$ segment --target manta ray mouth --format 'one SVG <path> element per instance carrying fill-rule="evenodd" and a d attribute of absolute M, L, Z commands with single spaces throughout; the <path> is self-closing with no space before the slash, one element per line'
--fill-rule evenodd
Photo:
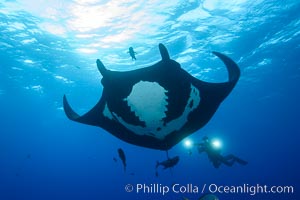
<path fill-rule="evenodd" d="M 200 103 L 200 94 L 198 89 L 191 84 L 190 87 L 190 94 L 189 98 L 186 103 L 185 107 L 181 115 L 177 118 L 167 123 L 164 123 L 164 119 L 166 116 L 168 101 L 168 97 L 167 95 L 168 91 L 157 82 L 141 81 L 132 86 L 132 90 L 128 97 L 123 99 L 123 101 L 126 101 L 131 110 L 139 119 L 141 121 L 145 122 L 145 127 L 140 126 L 131 124 L 127 122 L 120 116 L 116 113 L 110 111 L 110 109 L 106 106 L 104 111 L 104 115 L 110 119 L 116 120 L 129 130 L 134 133 L 138 135 L 146 135 L 154 137 L 158 139 L 162 140 L 169 134 L 175 131 L 179 130 L 187 123 L 189 114 L 195 109 L 197 108 Z"/>

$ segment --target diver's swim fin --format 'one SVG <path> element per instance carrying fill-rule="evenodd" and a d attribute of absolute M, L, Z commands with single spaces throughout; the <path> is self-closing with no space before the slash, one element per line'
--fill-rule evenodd
<path fill-rule="evenodd" d="M 248 162 L 236 157 L 236 162 L 237 162 L 242 165 L 247 165 L 248 163 Z"/>

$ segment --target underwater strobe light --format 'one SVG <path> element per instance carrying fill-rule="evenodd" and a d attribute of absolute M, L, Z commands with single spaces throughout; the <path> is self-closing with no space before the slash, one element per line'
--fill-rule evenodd
<path fill-rule="evenodd" d="M 188 139 L 185 139 L 183 144 L 184 144 L 185 147 L 189 149 L 190 148 L 194 145 L 193 144 L 192 140 Z"/>
<path fill-rule="evenodd" d="M 218 139 L 213 139 L 211 142 L 212 146 L 216 149 L 220 149 L 222 146 L 222 144 L 220 140 Z"/>

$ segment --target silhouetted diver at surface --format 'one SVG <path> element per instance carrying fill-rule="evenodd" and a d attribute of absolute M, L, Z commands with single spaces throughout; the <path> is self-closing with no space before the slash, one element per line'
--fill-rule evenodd
<path fill-rule="evenodd" d="M 202 140 L 204 141 L 201 143 L 196 144 L 198 147 L 198 152 L 200 153 L 204 152 L 207 153 L 209 159 L 213 164 L 215 168 L 219 168 L 221 164 L 224 164 L 228 166 L 231 166 L 236 162 L 242 165 L 246 165 L 248 162 L 241 159 L 232 154 L 230 154 L 226 156 L 222 156 L 221 153 L 221 149 L 216 148 L 208 138 L 206 135 Z"/>
<path fill-rule="evenodd" d="M 126 162 L 126 157 L 124 151 L 120 148 L 119 147 L 118 152 L 119 156 L 122 161 L 124 168 L 124 172 L 126 172 L 126 165 L 127 167 Z"/>
<path fill-rule="evenodd" d="M 134 47 L 129 47 L 129 51 L 128 52 L 130 55 L 132 59 L 132 60 L 136 60 L 135 53 L 136 55 L 136 53 L 133 48 Z"/>

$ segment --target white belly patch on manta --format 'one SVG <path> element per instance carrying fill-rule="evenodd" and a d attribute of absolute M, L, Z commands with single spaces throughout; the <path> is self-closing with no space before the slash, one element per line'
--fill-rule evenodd
<path fill-rule="evenodd" d="M 136 126 L 125 122 L 121 117 L 114 113 L 113 114 L 120 123 L 130 130 L 136 134 L 141 135 L 148 135 L 155 138 L 160 139 L 164 139 L 167 134 L 176 131 L 180 130 L 187 122 L 187 118 L 190 112 L 197 108 L 200 102 L 200 95 L 198 89 L 191 85 L 191 91 L 190 96 L 187 102 L 184 110 L 181 116 L 165 124 L 163 120 L 166 116 L 168 102 L 166 100 L 168 99 L 167 92 L 164 88 L 157 83 L 145 82 L 142 81 L 133 86 L 132 91 L 128 97 L 123 101 L 127 101 L 127 103 L 130 108 L 140 120 L 145 122 L 146 126 L 144 127 L 140 126 Z"/>

